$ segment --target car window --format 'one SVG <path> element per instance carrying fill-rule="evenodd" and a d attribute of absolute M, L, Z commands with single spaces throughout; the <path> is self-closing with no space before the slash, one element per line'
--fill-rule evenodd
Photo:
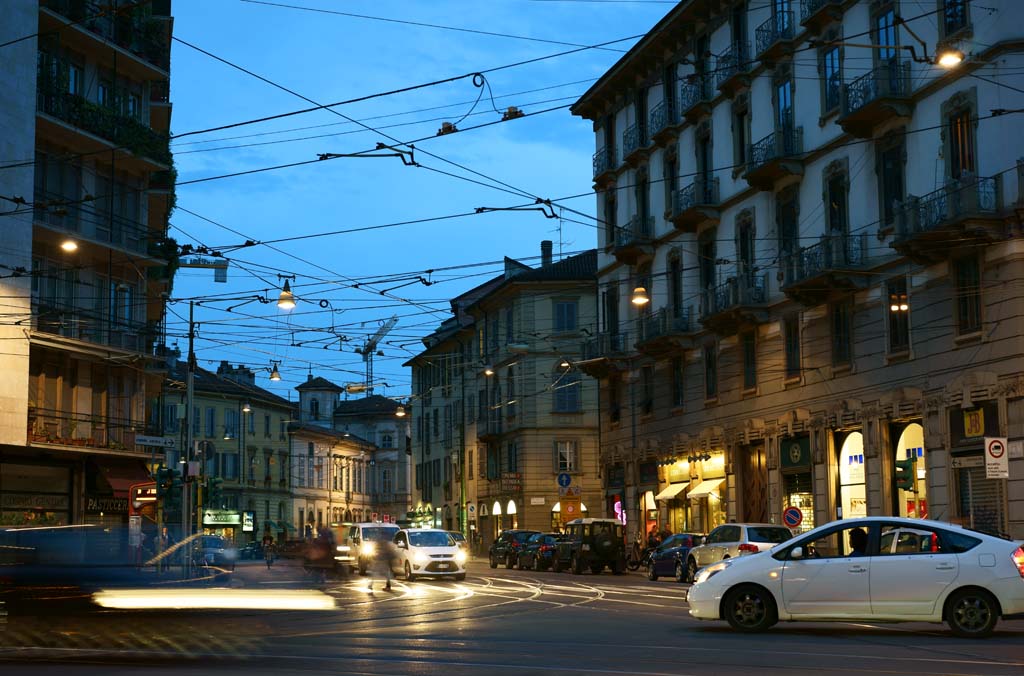
<path fill-rule="evenodd" d="M 982 540 L 964 533 L 942 530 L 937 530 L 942 541 L 946 551 L 957 554 L 966 552 L 981 544 Z"/>
<path fill-rule="evenodd" d="M 722 534 L 725 527 L 718 527 L 713 530 L 707 537 L 705 541 L 706 544 L 714 544 L 722 541 Z"/>
<path fill-rule="evenodd" d="M 593 527 L 593 532 L 595 537 L 613 537 L 615 528 L 613 524 L 605 523 L 595 523 Z"/>
<path fill-rule="evenodd" d="M 368 541 L 382 542 L 393 539 L 394 534 L 399 531 L 397 529 L 379 528 L 371 528 L 363 528 L 363 538 Z"/>
<path fill-rule="evenodd" d="M 946 553 L 944 540 L 936 530 L 923 526 L 908 527 L 901 524 L 884 524 L 881 529 L 879 555 L 927 554 Z"/>
<path fill-rule="evenodd" d="M 722 526 L 718 542 L 737 542 L 741 539 L 742 531 L 739 526 Z"/>
<path fill-rule="evenodd" d="M 549 545 L 553 545 L 557 543 L 557 538 L 553 536 L 544 536 L 543 539 L 543 543 Z"/>
<path fill-rule="evenodd" d="M 747 527 L 748 541 L 753 542 L 769 543 L 778 544 L 791 539 L 792 535 L 788 528 L 778 527 Z"/>
<path fill-rule="evenodd" d="M 802 547 L 804 552 L 803 559 L 819 559 L 857 557 L 868 555 L 869 529 L 868 525 L 847 524 L 847 525 L 823 531 L 811 537 L 802 538 L 794 544 Z M 790 547 L 786 551 L 791 552 L 794 547 Z"/>
<path fill-rule="evenodd" d="M 536 533 L 526 532 L 519 532 L 514 534 L 513 533 L 513 537 L 517 542 L 521 543 L 525 542 Z"/>
<path fill-rule="evenodd" d="M 408 534 L 411 546 L 422 547 L 442 547 L 454 545 L 454 541 L 447 533 L 435 531 L 413 531 Z"/>

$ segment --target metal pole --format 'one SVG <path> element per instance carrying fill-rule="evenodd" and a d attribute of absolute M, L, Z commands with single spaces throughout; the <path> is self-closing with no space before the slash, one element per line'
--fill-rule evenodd
<path fill-rule="evenodd" d="M 186 377 L 186 419 L 188 423 L 186 427 L 186 446 L 184 455 L 186 459 L 185 470 L 189 467 L 188 462 L 193 459 L 194 449 L 193 422 L 194 410 L 194 380 L 196 364 L 194 349 L 195 328 L 194 317 L 194 301 L 190 301 L 189 312 L 188 355 Z M 191 512 L 191 489 L 190 482 L 186 481 L 183 475 L 182 526 L 182 538 L 188 538 L 192 535 Z M 191 545 L 186 550 L 186 567 L 191 566 Z"/>

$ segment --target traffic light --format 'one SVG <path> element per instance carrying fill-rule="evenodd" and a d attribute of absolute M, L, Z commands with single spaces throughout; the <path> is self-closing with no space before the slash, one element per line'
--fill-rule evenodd
<path fill-rule="evenodd" d="M 156 480 L 157 499 L 160 500 L 164 499 L 167 494 L 171 489 L 172 485 L 172 470 L 165 467 L 161 467 L 157 469 L 155 482 Z"/>
<path fill-rule="evenodd" d="M 181 473 L 173 468 L 160 468 L 157 472 L 157 497 L 164 510 L 165 519 L 171 519 L 173 515 L 179 514 L 181 507 Z"/>
<path fill-rule="evenodd" d="M 907 491 L 913 491 L 915 488 L 916 478 L 915 465 L 916 457 L 912 457 L 905 460 L 895 460 L 895 471 L 894 475 L 896 486 L 900 489 Z"/>
<path fill-rule="evenodd" d="M 207 482 L 207 503 L 212 507 L 219 507 L 222 501 L 222 487 L 223 479 L 219 478 L 210 478 Z"/>

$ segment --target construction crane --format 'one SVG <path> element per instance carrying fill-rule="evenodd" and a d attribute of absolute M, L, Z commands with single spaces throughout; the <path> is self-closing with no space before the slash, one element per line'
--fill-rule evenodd
<path fill-rule="evenodd" d="M 369 396 L 373 394 L 373 363 L 375 355 L 383 356 L 383 353 L 377 351 L 377 347 L 380 342 L 394 327 L 398 321 L 397 316 L 393 316 L 382 323 L 378 329 L 364 344 L 362 348 L 356 348 L 355 352 L 361 354 L 366 365 L 365 386 L 366 395 Z"/>

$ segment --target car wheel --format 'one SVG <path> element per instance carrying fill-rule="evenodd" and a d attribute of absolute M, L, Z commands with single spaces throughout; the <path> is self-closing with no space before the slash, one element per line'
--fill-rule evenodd
<path fill-rule="evenodd" d="M 605 566 L 601 565 L 594 564 L 590 566 L 591 573 L 595 575 L 600 574 Z"/>
<path fill-rule="evenodd" d="M 647 571 L 647 579 L 651 581 L 657 581 L 658 577 L 655 564 L 652 562 L 648 564 Z"/>
<path fill-rule="evenodd" d="M 411 567 L 408 561 L 404 565 L 404 573 L 406 581 L 411 582 L 415 580 L 415 576 L 412 572 Z"/>
<path fill-rule="evenodd" d="M 577 555 L 573 554 L 570 560 L 570 569 L 573 574 L 578 575 L 582 574 L 582 565 Z"/>
<path fill-rule="evenodd" d="M 497 568 L 498 564 L 492 553 L 490 556 L 489 554 L 489 564 L 490 568 L 495 569 Z"/>
<path fill-rule="evenodd" d="M 509 554 L 508 556 L 507 554 L 505 561 L 505 565 L 507 569 L 511 569 L 514 568 L 514 560 L 511 554 Z"/>
<path fill-rule="evenodd" d="M 687 568 L 686 577 L 687 581 L 694 583 L 698 568 L 695 559 L 689 557 L 687 564 Z"/>
<path fill-rule="evenodd" d="M 675 569 L 674 580 L 678 583 L 686 582 L 687 577 L 687 573 L 681 561 L 677 561 L 675 565 Z"/>
<path fill-rule="evenodd" d="M 947 601 L 945 616 L 947 622 L 955 635 L 966 638 L 982 638 L 991 634 L 998 620 L 999 610 L 996 600 L 986 591 L 979 589 L 962 589 L 952 594 Z"/>
<path fill-rule="evenodd" d="M 770 593 L 765 589 L 752 585 L 742 585 L 729 591 L 726 595 L 723 602 L 723 613 L 724 617 L 733 629 L 744 632 L 759 632 L 767 629 L 776 623 L 777 617 L 774 601 Z"/>
<path fill-rule="evenodd" d="M 612 567 L 612 571 L 614 575 L 620 575 L 624 573 L 625 569 L 625 565 L 622 560 L 618 560 Z"/>
<path fill-rule="evenodd" d="M 455 576 L 456 581 L 464 581 L 466 578 L 466 574 L 464 573 L 460 573 Z"/>
<path fill-rule="evenodd" d="M 552 564 L 552 568 L 553 572 L 557 573 L 561 573 L 563 569 L 561 561 L 557 554 L 553 557 Z"/>

